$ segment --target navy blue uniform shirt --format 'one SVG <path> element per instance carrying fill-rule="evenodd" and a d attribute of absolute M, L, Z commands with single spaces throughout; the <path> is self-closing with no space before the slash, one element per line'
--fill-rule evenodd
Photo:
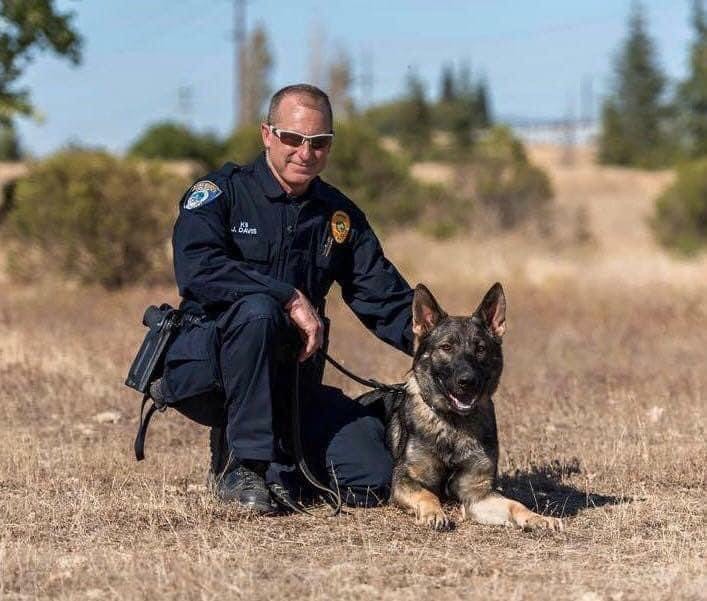
<path fill-rule="evenodd" d="M 256 293 L 267 293 L 284 305 L 291 299 L 297 287 L 323 315 L 325 298 L 334 280 L 340 284 L 344 300 L 366 327 L 382 340 L 407 353 L 412 355 L 411 309 L 413 290 L 384 255 L 379 242 L 362 212 L 343 194 L 317 177 L 301 197 L 288 197 L 270 170 L 263 153 L 254 163 L 242 167 L 229 163 L 202 179 L 189 189 L 182 200 L 173 235 L 174 264 L 183 310 L 215 318 L 239 297 Z"/>

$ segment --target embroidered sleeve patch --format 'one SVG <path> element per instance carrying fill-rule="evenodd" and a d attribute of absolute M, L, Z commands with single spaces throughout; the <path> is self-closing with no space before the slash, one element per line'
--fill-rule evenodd
<path fill-rule="evenodd" d="M 207 180 L 202 180 L 193 185 L 189 195 L 184 204 L 184 208 L 190 210 L 200 207 L 209 203 L 216 199 L 222 192 L 218 186 L 212 182 Z"/>

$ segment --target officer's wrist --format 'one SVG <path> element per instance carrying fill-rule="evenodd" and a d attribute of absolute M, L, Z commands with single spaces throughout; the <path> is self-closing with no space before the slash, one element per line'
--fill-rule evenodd
<path fill-rule="evenodd" d="M 290 298 L 284 306 L 285 311 L 289 311 L 292 309 L 299 299 L 301 295 L 301 292 L 297 289 L 295 289 L 295 291 L 291 298 Z"/>

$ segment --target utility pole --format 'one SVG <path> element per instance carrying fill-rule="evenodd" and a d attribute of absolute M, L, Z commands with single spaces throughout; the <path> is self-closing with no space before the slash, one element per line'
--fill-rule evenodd
<path fill-rule="evenodd" d="M 312 84 L 323 88 L 329 83 L 324 81 L 323 71 L 324 71 L 322 58 L 326 56 L 325 47 L 325 32 L 323 27 L 319 21 L 315 21 L 310 26 L 309 49 L 309 79 Z"/>
<path fill-rule="evenodd" d="M 567 166 L 573 166 L 575 158 L 576 132 L 576 127 L 574 105 L 572 94 L 568 92 L 567 99 L 567 110 L 562 129 L 563 131 L 563 144 L 562 163 Z"/>
<path fill-rule="evenodd" d="M 194 90 L 192 85 L 182 85 L 177 89 L 178 103 L 178 109 L 184 124 L 191 129 L 192 126 L 192 120 L 194 105 L 193 94 Z"/>
<path fill-rule="evenodd" d="M 581 119 L 583 126 L 587 127 L 594 122 L 594 109 L 593 79 L 591 75 L 586 75 L 582 78 L 581 89 Z"/>
<path fill-rule="evenodd" d="M 361 73 L 359 81 L 360 85 L 361 100 L 360 105 L 362 109 L 371 105 L 372 101 L 374 81 L 373 70 L 373 57 L 370 50 L 366 50 L 362 52 L 361 61 Z"/>
<path fill-rule="evenodd" d="M 246 62 L 245 34 L 246 28 L 246 0 L 234 0 L 234 111 L 234 129 L 243 124 L 244 96 L 244 86 L 245 72 L 247 67 Z"/>

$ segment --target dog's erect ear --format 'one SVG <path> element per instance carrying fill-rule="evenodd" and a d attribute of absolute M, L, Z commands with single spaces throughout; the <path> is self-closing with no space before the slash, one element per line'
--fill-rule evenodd
<path fill-rule="evenodd" d="M 505 333 L 506 327 L 506 301 L 504 292 L 501 284 L 497 282 L 490 289 L 486 294 L 481 303 L 474 313 L 475 316 L 479 317 L 494 335 L 500 338 Z"/>
<path fill-rule="evenodd" d="M 416 338 L 421 338 L 427 335 L 436 325 L 439 321 L 448 315 L 439 307 L 437 302 L 429 290 L 422 284 L 418 284 L 415 289 L 412 307 L 413 321 L 413 332 Z"/>

